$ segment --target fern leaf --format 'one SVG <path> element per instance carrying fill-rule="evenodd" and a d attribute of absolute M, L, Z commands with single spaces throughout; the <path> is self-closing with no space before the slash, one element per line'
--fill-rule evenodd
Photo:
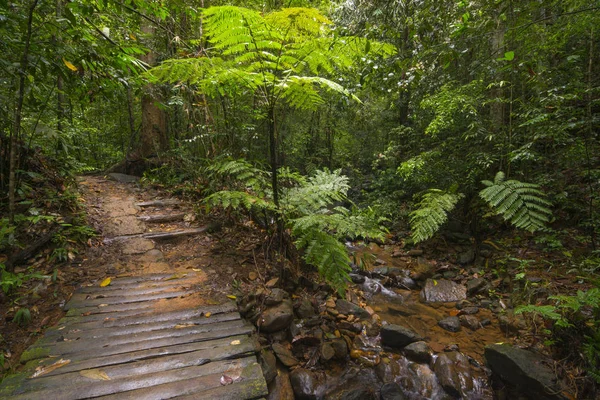
<path fill-rule="evenodd" d="M 438 189 L 430 189 L 423 197 L 419 203 L 417 209 L 410 214 L 410 221 L 412 232 L 412 239 L 417 243 L 431 238 L 447 220 L 447 214 L 454 209 L 457 203 L 464 195 L 458 194 L 447 193 Z"/>
<path fill-rule="evenodd" d="M 518 228 L 527 230 L 531 232 L 544 228 L 546 223 L 550 220 L 551 215 L 550 202 L 544 198 L 545 194 L 540 190 L 538 185 L 514 180 L 505 180 L 505 176 L 503 172 L 498 172 L 495 177 L 494 182 L 486 180 L 481 182 L 487 187 L 480 191 L 480 197 L 488 203 L 497 215 L 502 215 L 504 219 Z"/>

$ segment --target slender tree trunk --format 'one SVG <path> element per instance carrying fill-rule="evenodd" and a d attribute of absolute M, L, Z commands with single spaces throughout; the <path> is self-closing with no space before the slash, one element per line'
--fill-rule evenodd
<path fill-rule="evenodd" d="M 57 154 L 60 150 L 60 145 L 62 137 L 64 115 L 65 117 L 64 104 L 63 77 L 61 76 L 59 70 L 57 77 L 56 85 L 57 89 L 57 101 L 56 105 L 57 123 L 56 130 L 57 128 L 57 139 L 56 148 Z M 62 0 L 57 0 L 56 5 L 56 15 L 57 19 L 60 19 L 62 12 Z M 60 40 L 60 37 L 56 36 L 52 39 L 57 45 Z M 61 62 L 58 58 L 56 62 Z"/>
<path fill-rule="evenodd" d="M 277 147 L 276 126 L 274 114 L 274 107 L 270 107 L 268 111 L 268 125 L 269 141 L 270 159 L 272 179 L 271 184 L 273 193 L 273 197 L 274 203 L 277 208 L 279 207 L 279 199 L 278 186 L 277 167 L 278 169 L 277 160 Z"/>
<path fill-rule="evenodd" d="M 14 224 L 16 204 L 15 194 L 16 190 L 16 168 L 18 145 L 21 127 L 22 111 L 24 99 L 26 79 L 28 70 L 28 60 L 31 41 L 33 20 L 34 11 L 38 4 L 38 0 L 32 0 L 29 7 L 28 12 L 27 28 L 24 39 L 24 47 L 20 65 L 20 74 L 18 92 L 13 123 L 13 129 L 11 133 L 10 143 L 9 176 L 9 223 Z"/>

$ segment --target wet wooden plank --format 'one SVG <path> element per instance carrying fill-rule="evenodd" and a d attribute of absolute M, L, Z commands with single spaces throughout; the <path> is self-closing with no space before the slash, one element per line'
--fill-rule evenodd
<path fill-rule="evenodd" d="M 150 331 L 170 329 L 185 325 L 196 325 L 194 326 L 214 324 L 220 322 L 239 320 L 241 319 L 238 312 L 232 312 L 230 313 L 212 315 L 209 317 L 198 315 L 192 318 L 178 318 L 162 321 L 137 324 L 127 324 L 122 326 L 107 324 L 107 326 L 102 326 L 103 321 L 94 321 L 97 327 L 83 326 L 87 329 L 81 329 L 81 325 L 68 325 L 63 329 L 59 330 L 57 329 L 47 332 L 43 341 L 48 341 L 60 337 L 66 340 L 77 340 L 84 335 L 88 339 L 137 334 Z M 164 317 L 159 314 L 158 317 Z"/>
<path fill-rule="evenodd" d="M 146 313 L 154 311 L 161 299 L 156 299 L 158 300 L 135 303 L 129 303 L 113 305 L 100 305 L 88 307 L 74 308 L 70 308 L 66 314 L 66 318 L 79 319 L 84 316 L 87 320 L 102 319 L 106 318 L 107 314 L 118 313 L 122 316 L 128 316 Z"/>
<path fill-rule="evenodd" d="M 263 376 L 258 376 L 257 378 L 251 377 L 230 385 L 217 387 L 197 393 L 175 397 L 172 399 L 177 400 L 200 400 L 204 399 L 209 400 L 215 399 L 222 400 L 256 399 L 265 399 L 262 397 L 268 395 L 268 388 L 265 380 Z"/>
<path fill-rule="evenodd" d="M 136 297 L 160 293 L 168 293 L 179 290 L 190 290 L 192 287 L 198 290 L 198 286 L 190 282 L 188 283 L 175 283 L 171 285 L 137 289 L 135 288 L 128 288 L 124 289 L 120 288 L 99 288 L 94 291 L 82 292 L 76 291 L 69 301 L 80 302 L 97 298 L 103 298 L 110 302 L 114 297 Z"/>
<path fill-rule="evenodd" d="M 223 345 L 208 349 L 199 349 L 189 352 L 169 355 L 141 360 L 132 360 L 116 364 L 88 367 L 84 369 L 81 362 L 77 364 L 71 363 L 54 371 L 50 374 L 34 378 L 28 378 L 23 384 L 23 391 L 27 392 L 44 390 L 64 386 L 65 382 L 69 382 L 69 385 L 80 385 L 100 380 L 85 376 L 86 372 L 94 371 L 104 373 L 111 381 L 181 368 L 204 365 L 210 363 L 235 358 L 241 358 L 253 355 L 256 351 L 258 345 L 250 338 L 246 337 L 242 340 L 236 339 L 240 344 L 232 345 L 233 340 L 229 340 L 227 346 Z M 125 354 L 122 359 L 127 361 Z M 67 370 L 69 366 L 73 367 Z"/>
<path fill-rule="evenodd" d="M 137 303 L 144 302 L 149 300 L 164 299 L 179 297 L 194 293 L 194 290 L 178 290 L 176 291 L 168 291 L 132 297 L 124 296 L 110 298 L 110 302 L 107 298 L 89 299 L 81 300 L 77 298 L 67 303 L 64 308 L 67 311 L 72 308 L 80 309 L 86 307 L 91 307 L 109 303 L 112 305 L 130 303 Z"/>
<path fill-rule="evenodd" d="M 92 347 L 92 342 L 86 341 L 62 342 L 51 345 L 34 345 L 21 354 L 21 363 L 51 356 L 59 356 L 78 360 L 96 357 L 119 354 L 147 349 L 180 344 L 197 342 L 252 333 L 253 327 L 241 321 L 233 321 L 210 325 L 212 330 L 207 331 L 200 328 L 189 329 L 185 332 L 177 332 L 177 330 L 166 330 L 170 335 L 165 335 L 165 331 L 157 331 L 153 333 L 154 338 L 146 334 L 146 339 L 141 341 L 136 338 L 130 337 L 130 341 L 121 340 L 121 344 L 113 345 L 105 343 L 106 347 Z M 194 330 L 199 333 L 190 333 Z"/>
<path fill-rule="evenodd" d="M 110 286 L 103 287 L 99 287 L 99 284 L 92 286 L 88 286 L 82 287 L 76 290 L 76 293 L 96 294 L 112 293 L 136 291 L 142 295 L 144 290 L 168 289 L 172 287 L 198 285 L 202 283 L 196 276 L 195 279 L 175 279 L 167 281 L 162 280 L 156 281 L 135 282 L 135 283 L 120 285 L 118 281 L 115 285 L 111 282 Z"/>
<path fill-rule="evenodd" d="M 187 380 L 183 380 L 156 386 L 110 396 L 100 397 L 103 400 L 141 399 L 148 400 L 157 400 L 177 398 L 185 396 L 189 399 L 222 399 L 214 396 L 219 393 L 235 392 L 238 386 L 253 386 L 255 389 L 248 392 L 257 394 L 250 397 L 240 397 L 235 394 L 232 398 L 236 400 L 245 398 L 249 399 L 262 397 L 268 393 L 264 379 L 259 365 L 255 361 L 245 365 L 238 373 L 238 369 L 234 369 L 220 373 L 195 377 Z M 223 373 L 234 376 L 240 376 L 240 381 L 230 385 L 222 386 L 220 380 Z"/>
<path fill-rule="evenodd" d="M 130 397 L 124 392 L 128 392 L 143 389 L 152 392 L 165 389 L 153 387 L 169 383 L 173 386 L 186 386 L 192 382 L 181 384 L 181 381 L 188 381 L 193 380 L 196 385 L 203 383 L 205 387 L 213 386 L 215 379 L 218 385 L 220 377 L 223 373 L 234 373 L 239 370 L 243 370 L 248 365 L 256 364 L 256 357 L 247 357 L 241 359 L 222 361 L 211 363 L 205 365 L 188 367 L 107 381 L 98 381 L 76 385 L 65 385 L 61 387 L 20 394 L 11 398 L 15 400 L 28 400 L 51 399 L 71 400 L 84 399 L 116 394 L 118 399 L 129 398 L 139 399 L 144 397 Z"/>
<path fill-rule="evenodd" d="M 207 358 L 213 361 L 228 359 L 233 358 L 238 354 L 243 354 L 245 350 L 253 347 L 255 352 L 259 352 L 259 344 L 253 336 L 241 335 L 228 337 L 199 342 L 187 343 L 151 349 L 147 349 L 119 354 L 79 360 L 73 360 L 67 365 L 49 373 L 47 376 L 60 375 L 64 373 L 88 369 L 97 368 L 157 358 L 163 356 L 176 355 L 196 351 L 204 351 L 203 358 Z M 22 371 L 29 372 L 28 376 L 31 376 L 36 367 L 50 365 L 56 361 L 56 358 L 50 358 L 28 363 Z M 230 344 L 235 341 L 239 341 L 241 345 L 237 346 Z"/>
<path fill-rule="evenodd" d="M 194 308 L 165 312 L 160 312 L 144 310 L 134 310 L 130 313 L 119 313 L 103 314 L 98 317 L 94 315 L 64 318 L 60 320 L 57 327 L 48 329 L 45 335 L 58 335 L 63 334 L 65 328 L 83 330 L 90 330 L 111 327 L 121 327 L 133 325 L 154 323 L 175 320 L 185 320 L 207 315 L 208 312 L 213 317 L 234 312 L 238 309 L 234 303 L 227 303 L 222 305 L 204 306 L 198 306 Z"/>

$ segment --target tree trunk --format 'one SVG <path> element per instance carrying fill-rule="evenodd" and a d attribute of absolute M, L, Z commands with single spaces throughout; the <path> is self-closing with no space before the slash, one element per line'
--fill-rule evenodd
<path fill-rule="evenodd" d="M 32 0 L 29 7 L 28 13 L 27 28 L 24 39 L 24 47 L 20 65 L 20 74 L 18 92 L 14 115 L 13 126 L 10 139 L 9 180 L 9 223 L 14 224 L 15 211 L 16 201 L 15 197 L 16 187 L 16 164 L 19 138 L 20 134 L 22 114 L 28 65 L 28 59 L 32 32 L 33 16 L 39 0 Z"/>
<path fill-rule="evenodd" d="M 270 107 L 268 111 L 268 119 L 267 121 L 268 125 L 269 141 L 270 159 L 272 179 L 271 183 L 272 187 L 274 203 L 276 207 L 279 207 L 278 181 L 277 172 L 277 148 L 276 127 L 274 113 L 274 107 Z"/>

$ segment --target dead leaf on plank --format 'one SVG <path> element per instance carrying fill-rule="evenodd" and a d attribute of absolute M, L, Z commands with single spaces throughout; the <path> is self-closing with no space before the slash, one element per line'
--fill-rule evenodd
<path fill-rule="evenodd" d="M 242 342 L 239 340 L 234 340 L 229 344 L 232 345 L 238 345 Z"/>
<path fill-rule="evenodd" d="M 100 283 L 100 287 L 105 287 L 109 285 L 110 285 L 110 284 L 112 280 L 110 277 L 109 277 L 105 279 Z"/>
<path fill-rule="evenodd" d="M 53 364 L 46 366 L 41 366 L 37 367 L 34 373 L 31 377 L 31 378 L 35 378 L 49 373 L 70 363 L 70 360 L 60 359 Z"/>
<path fill-rule="evenodd" d="M 203 315 L 207 318 L 208 318 L 213 314 L 211 312 L 207 312 Z"/>
<path fill-rule="evenodd" d="M 181 329 L 189 327 L 194 326 L 194 324 L 179 324 L 174 326 L 175 329 Z"/>
<path fill-rule="evenodd" d="M 83 370 L 78 373 L 83 376 L 91 379 L 98 380 L 102 380 L 106 381 L 111 380 L 109 376 L 103 371 L 100 369 L 90 369 L 86 370 Z"/>

